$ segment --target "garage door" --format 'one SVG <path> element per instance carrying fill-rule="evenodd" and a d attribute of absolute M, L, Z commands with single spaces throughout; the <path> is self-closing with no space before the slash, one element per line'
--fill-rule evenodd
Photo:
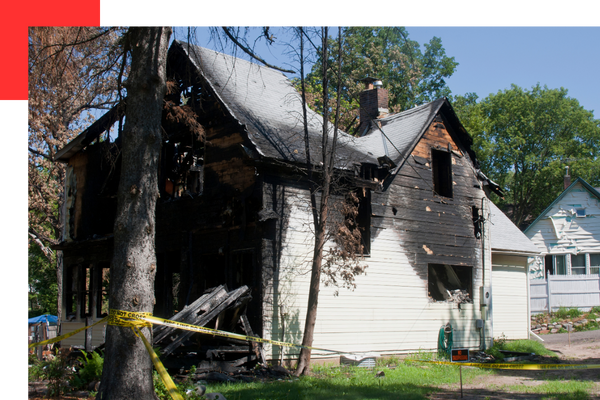
<path fill-rule="evenodd" d="M 492 299 L 493 321 L 493 336 L 497 338 L 503 334 L 508 339 L 528 339 L 528 326 L 529 320 L 527 298 L 527 284 L 526 267 L 520 266 L 494 265 L 492 271 Z"/>

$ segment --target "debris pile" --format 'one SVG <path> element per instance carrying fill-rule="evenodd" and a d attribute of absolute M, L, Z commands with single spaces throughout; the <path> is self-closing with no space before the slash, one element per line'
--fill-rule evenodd
<path fill-rule="evenodd" d="M 467 303 L 471 303 L 473 302 L 469 295 L 468 291 L 466 290 L 456 289 L 456 290 L 449 291 L 451 290 L 446 290 L 447 296 L 445 296 L 446 300 L 446 301 L 461 304 Z"/>
<path fill-rule="evenodd" d="M 486 353 L 482 351 L 478 351 L 480 352 L 470 352 L 470 357 L 469 361 L 473 363 L 491 363 L 496 361 L 495 357 Z"/>
<path fill-rule="evenodd" d="M 257 363 L 263 364 L 265 359 L 261 345 L 254 342 L 219 336 L 202 334 L 161 325 L 156 325 L 153 331 L 154 339 L 154 346 L 159 346 L 163 362 L 168 369 L 185 369 L 195 365 L 199 373 L 215 371 L 224 372 L 236 372 L 240 370 L 253 368 Z M 175 321 L 198 326 L 204 326 L 250 336 L 256 336 L 252 330 L 246 314 L 247 304 L 251 301 L 250 290 L 246 285 L 229 292 L 224 284 L 207 291 L 197 300 L 169 319 Z"/>

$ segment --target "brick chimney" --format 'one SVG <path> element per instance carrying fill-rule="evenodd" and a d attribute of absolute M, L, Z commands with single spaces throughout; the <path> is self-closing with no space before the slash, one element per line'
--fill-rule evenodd
<path fill-rule="evenodd" d="M 566 166 L 566 170 L 564 178 L 564 190 L 566 190 L 571 184 L 571 178 L 569 174 L 569 166 Z"/>
<path fill-rule="evenodd" d="M 362 91 L 359 96 L 360 107 L 359 118 L 360 118 L 359 135 L 362 135 L 367 127 L 368 127 L 371 120 L 384 117 L 389 114 L 388 105 L 388 91 L 382 87 L 382 82 L 375 78 L 366 78 L 361 81 L 365 83 L 365 90 Z"/>

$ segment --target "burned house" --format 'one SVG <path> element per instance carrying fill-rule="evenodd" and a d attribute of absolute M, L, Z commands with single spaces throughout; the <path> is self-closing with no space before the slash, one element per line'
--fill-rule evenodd
<path fill-rule="evenodd" d="M 156 214 L 156 248 L 158 265 L 155 286 L 155 316 L 169 317 L 200 297 L 207 289 L 223 285 L 231 290 L 246 285 L 252 298 L 247 305 L 247 317 L 255 333 L 267 339 L 300 342 L 306 310 L 313 240 L 307 178 L 301 97 L 282 73 L 233 57 L 175 41 L 168 54 L 168 78 L 177 83 L 177 90 L 166 97 L 174 104 L 192 109 L 202 134 L 165 112 L 163 120 L 164 139 L 158 175 L 160 194 Z M 357 277 L 354 291 L 322 286 L 313 346 L 350 352 L 372 351 L 384 354 L 436 348 L 439 328 L 449 322 L 453 327 L 455 346 L 475 348 L 488 344 L 493 332 L 490 314 L 491 250 L 489 236 L 489 191 L 499 189 L 479 171 L 471 140 L 446 99 L 440 99 L 391 116 L 383 106 L 388 92 L 369 80 L 361 98 L 361 137 L 340 133 L 335 172 L 358 196 L 358 223 L 362 229 L 363 261 L 368 267 L 365 274 Z M 64 254 L 63 334 L 102 317 L 107 311 L 107 286 L 112 255 L 112 228 L 116 207 L 116 192 L 119 176 L 119 139 L 106 133 L 112 125 L 117 132 L 127 104 L 118 105 L 57 154 L 57 160 L 67 163 L 65 230 L 60 248 Z M 308 110 L 308 133 L 313 160 L 320 158 L 321 116 Z M 295 350 L 266 347 L 267 358 L 293 357 Z M 93 344 L 103 341 L 101 329 L 91 333 Z M 71 337 L 72 344 L 81 343 L 84 333 Z M 327 356 L 315 350 L 313 357 Z"/>

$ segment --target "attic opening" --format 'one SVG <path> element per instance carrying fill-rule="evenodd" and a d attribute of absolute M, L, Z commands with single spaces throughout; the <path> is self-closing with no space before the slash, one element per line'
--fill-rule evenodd
<path fill-rule="evenodd" d="M 441 196 L 449 198 L 453 198 L 452 183 L 452 161 L 450 152 L 433 149 L 431 149 L 433 184 L 435 193 Z"/>
<path fill-rule="evenodd" d="M 159 186 L 162 195 L 168 199 L 183 197 L 185 195 L 193 196 L 203 194 L 204 184 L 205 133 L 200 121 L 207 111 L 204 104 L 210 95 L 200 83 L 189 86 L 183 81 L 172 78 L 168 82 L 168 91 L 166 95 L 162 121 L 163 135 L 163 144 L 161 154 L 161 166 L 159 176 Z"/>
<path fill-rule="evenodd" d="M 442 301 L 461 303 L 472 303 L 473 273 L 473 267 L 469 266 L 462 266 L 439 264 L 428 264 L 428 291 L 429 297 L 435 301 Z"/>

